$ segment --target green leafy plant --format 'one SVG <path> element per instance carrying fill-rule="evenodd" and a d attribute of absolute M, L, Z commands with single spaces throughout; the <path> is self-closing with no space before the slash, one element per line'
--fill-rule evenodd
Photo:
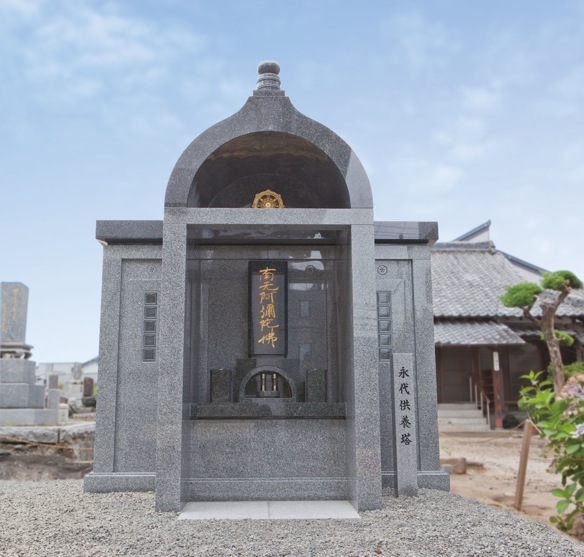
<path fill-rule="evenodd" d="M 573 362 L 573 363 L 565 365 L 565 373 L 567 378 L 568 378 L 574 375 L 580 374 L 584 374 L 584 362 Z"/>
<path fill-rule="evenodd" d="M 543 290 L 540 286 L 535 283 L 527 282 L 523 282 L 515 285 L 506 287 L 505 293 L 501 298 L 501 300 L 506 307 L 532 308 L 537 299 L 537 297 Z"/>
<path fill-rule="evenodd" d="M 555 336 L 559 339 L 560 345 L 569 347 L 574 344 L 575 340 L 572 336 L 564 331 L 559 330 L 555 329 L 554 332 Z M 546 340 L 545 336 L 542 332 L 540 335 L 540 339 L 544 341 Z"/>
<path fill-rule="evenodd" d="M 508 287 L 500 299 L 505 307 L 514 307 L 522 309 L 524 317 L 535 323 L 541 330 L 549 352 L 551 364 L 554 391 L 558 394 L 565 384 L 564 366 L 561 355 L 560 344 L 573 343 L 572 337 L 566 333 L 561 332 L 554 329 L 555 316 L 558 308 L 567 297 L 573 289 L 582 289 L 583 284 L 573 272 L 563 270 L 552 273 L 543 273 L 541 285 L 531 282 L 524 282 Z M 539 307 L 542 316 L 537 317 L 531 312 L 536 302 L 539 302 Z M 545 297 L 543 291 L 547 291 Z"/>
<path fill-rule="evenodd" d="M 584 515 L 584 373 L 575 373 L 569 377 L 563 388 L 557 394 L 553 388 L 553 381 L 542 378 L 542 372 L 531 372 L 523 377 L 531 383 L 521 390 L 520 407 L 527 411 L 531 420 L 539 430 L 546 442 L 546 446 L 553 456 L 552 468 L 561 475 L 562 488 L 553 489 L 552 494 L 560 498 L 556 506 L 557 515 L 550 519 L 562 532 L 571 530 L 577 516 Z"/>
<path fill-rule="evenodd" d="M 583 289 L 583 282 L 573 273 L 565 270 L 562 270 L 551 273 L 547 272 L 543 272 L 543 278 L 540 285 L 545 289 L 548 289 L 556 291 L 561 291 L 566 287 L 576 289 Z"/>

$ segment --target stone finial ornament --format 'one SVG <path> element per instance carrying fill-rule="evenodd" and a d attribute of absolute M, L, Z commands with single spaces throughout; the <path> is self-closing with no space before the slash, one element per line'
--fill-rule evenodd
<path fill-rule="evenodd" d="M 268 92 L 272 93 L 276 92 L 280 92 L 280 87 L 281 81 L 279 77 L 280 67 L 278 63 L 274 61 L 263 61 L 258 66 L 257 92 Z"/>

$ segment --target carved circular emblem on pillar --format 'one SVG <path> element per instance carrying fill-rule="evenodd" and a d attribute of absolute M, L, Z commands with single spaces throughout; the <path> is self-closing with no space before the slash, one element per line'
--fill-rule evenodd
<path fill-rule="evenodd" d="M 285 208 L 281 195 L 268 189 L 261 192 L 256 195 L 252 204 L 252 208 Z"/>
<path fill-rule="evenodd" d="M 387 267 L 384 265 L 380 265 L 377 269 L 378 273 L 381 275 L 383 275 L 387 274 Z"/>

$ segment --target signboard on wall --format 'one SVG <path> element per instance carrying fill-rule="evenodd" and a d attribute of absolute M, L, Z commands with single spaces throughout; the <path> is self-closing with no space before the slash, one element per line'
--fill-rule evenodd
<path fill-rule="evenodd" d="M 262 260 L 262 261 L 249 261 L 249 321 L 250 341 L 249 356 L 266 355 L 287 355 L 287 261 L 278 261 Z"/>

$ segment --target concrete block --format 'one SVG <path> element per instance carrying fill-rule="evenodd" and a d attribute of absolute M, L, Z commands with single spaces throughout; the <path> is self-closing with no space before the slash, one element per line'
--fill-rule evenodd
<path fill-rule="evenodd" d="M 58 411 L 54 410 L 35 409 L 27 408 L 23 408 L 21 409 L 0 409 L 0 426 L 4 427 L 7 426 L 44 425 L 56 425 L 57 423 Z"/>
<path fill-rule="evenodd" d="M 59 408 L 60 390 L 56 389 L 49 389 L 47 396 L 48 400 L 47 401 L 47 408 L 52 409 L 57 409 Z"/>
<path fill-rule="evenodd" d="M 5 384 L 0 384 L 0 408 L 25 408 L 29 407 L 29 384 L 25 383 L 7 383 Z"/>
<path fill-rule="evenodd" d="M 25 383 L 34 384 L 35 378 L 35 364 L 33 361 L 29 360 L 14 358 L 2 358 L 0 361 L 0 383 Z"/>
<path fill-rule="evenodd" d="M 31 385 L 29 391 L 29 407 L 37 409 L 44 409 L 45 405 L 45 387 L 42 385 Z"/>
<path fill-rule="evenodd" d="M 58 423 L 61 424 L 66 424 L 68 420 L 68 416 L 69 408 L 68 404 L 59 404 L 58 413 Z"/>

